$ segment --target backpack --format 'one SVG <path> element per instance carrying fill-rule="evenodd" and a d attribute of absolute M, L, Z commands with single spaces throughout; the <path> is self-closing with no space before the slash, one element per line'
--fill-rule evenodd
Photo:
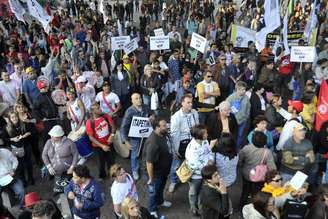
<path fill-rule="evenodd" d="M 266 159 L 268 151 L 267 149 L 264 149 L 264 151 L 260 164 L 256 165 L 255 167 L 250 170 L 249 177 L 250 181 L 255 182 L 264 182 L 265 180 L 265 176 L 268 170 L 267 164 L 264 164 L 264 162 Z"/>
<path fill-rule="evenodd" d="M 283 210 L 282 219 L 304 219 L 308 211 L 308 204 L 306 201 L 302 201 L 287 199 L 284 205 Z"/>

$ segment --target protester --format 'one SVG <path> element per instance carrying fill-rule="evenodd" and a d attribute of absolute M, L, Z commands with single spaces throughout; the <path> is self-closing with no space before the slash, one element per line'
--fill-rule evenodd
<path fill-rule="evenodd" d="M 74 205 L 72 211 L 75 217 L 79 217 L 82 219 L 95 219 L 99 218 L 101 214 L 100 211 L 100 207 L 102 207 L 105 201 L 105 197 L 102 191 L 100 186 L 95 179 L 90 176 L 89 169 L 85 166 L 78 165 L 73 168 L 73 178 L 65 189 L 65 193 L 70 200 L 74 201 Z"/>
<path fill-rule="evenodd" d="M 152 124 L 154 130 L 145 143 L 146 157 L 146 165 L 148 176 L 148 180 L 147 184 L 148 188 L 148 195 L 149 197 L 148 208 L 152 215 L 158 219 L 157 206 L 171 207 L 172 203 L 164 199 L 164 190 L 167 178 L 169 174 L 172 160 L 172 154 L 169 152 L 173 150 L 169 147 L 167 141 L 167 122 L 163 119 L 159 118 L 155 118 Z"/>
<path fill-rule="evenodd" d="M 141 219 L 151 219 L 152 217 L 146 208 L 142 207 L 135 199 L 128 197 L 124 199 L 122 203 L 122 214 L 124 219 L 140 218 Z"/>

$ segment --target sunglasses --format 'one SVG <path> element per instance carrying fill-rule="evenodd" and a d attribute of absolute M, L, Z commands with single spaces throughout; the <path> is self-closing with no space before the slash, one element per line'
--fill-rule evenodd
<path fill-rule="evenodd" d="M 211 76 L 207 76 L 207 78 L 213 78 L 212 74 Z"/>
<path fill-rule="evenodd" d="M 226 59 L 219 59 L 222 61 L 226 61 Z"/>
<path fill-rule="evenodd" d="M 278 179 L 273 180 L 275 179 L 271 180 L 274 182 L 278 182 L 282 181 L 282 178 L 278 178 L 280 179 Z"/>

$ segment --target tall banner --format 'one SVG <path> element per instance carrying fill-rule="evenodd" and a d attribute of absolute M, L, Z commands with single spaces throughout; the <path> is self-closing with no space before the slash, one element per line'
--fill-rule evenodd
<path fill-rule="evenodd" d="M 284 49 L 284 54 L 286 55 L 290 54 L 290 51 L 288 43 L 288 35 L 287 37 L 288 33 L 288 9 L 287 7 L 286 11 L 283 21 L 283 39 L 284 47 L 285 51 Z"/>
<path fill-rule="evenodd" d="M 319 96 L 317 110 L 315 122 L 315 130 L 318 131 L 320 130 L 321 126 L 324 122 L 328 121 L 328 86 L 326 80 L 322 80 Z"/>
<path fill-rule="evenodd" d="M 99 11 L 103 16 L 104 23 L 105 25 L 108 19 L 108 15 L 107 17 L 104 7 L 104 0 L 100 0 L 99 7 Z"/>
<path fill-rule="evenodd" d="M 248 42 L 251 41 L 255 42 L 256 38 L 255 40 L 256 31 L 254 31 L 248 28 L 243 27 L 233 24 L 231 30 L 231 42 L 233 43 L 234 47 L 248 48 Z"/>
<path fill-rule="evenodd" d="M 25 13 L 26 12 L 24 8 L 20 2 L 18 1 L 20 0 L 9 0 L 9 3 L 11 11 L 12 11 L 18 20 L 23 22 L 25 23 L 24 17 L 23 16 Z"/>
<path fill-rule="evenodd" d="M 40 4 L 35 0 L 27 0 L 28 9 L 31 16 L 35 17 L 42 25 L 46 33 L 49 33 L 50 29 L 50 27 L 49 23 L 51 22 L 51 18 Z"/>
<path fill-rule="evenodd" d="M 305 37 L 308 43 L 310 41 L 310 37 L 312 30 L 316 27 L 317 21 L 317 17 L 315 12 L 316 10 L 316 5 L 317 1 L 315 0 L 312 6 L 311 13 L 309 17 L 308 21 L 305 27 L 304 34 Z"/>
<path fill-rule="evenodd" d="M 280 18 L 279 5 L 279 1 L 277 0 L 265 0 L 264 7 L 265 12 L 264 15 L 265 27 L 260 30 L 260 31 L 256 33 L 256 42 L 255 40 L 256 47 L 259 52 L 265 47 L 265 43 L 267 34 L 271 33 L 281 25 Z"/>

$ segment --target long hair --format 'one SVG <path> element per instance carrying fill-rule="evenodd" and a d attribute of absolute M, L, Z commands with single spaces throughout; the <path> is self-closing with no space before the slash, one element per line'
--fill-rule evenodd
<path fill-rule="evenodd" d="M 272 196 L 270 193 L 260 191 L 254 196 L 253 200 L 252 204 L 253 202 L 254 209 L 258 211 L 263 217 L 266 217 L 267 213 L 267 207 L 269 200 Z"/>
<path fill-rule="evenodd" d="M 136 205 L 139 206 L 139 204 L 136 200 L 132 199 L 134 198 L 126 197 L 123 201 L 121 205 L 121 212 L 123 216 L 124 219 L 128 219 L 130 218 L 129 213 L 129 209 L 132 205 Z"/>
<path fill-rule="evenodd" d="M 19 127 L 22 132 L 24 132 L 26 131 L 26 127 L 24 123 L 19 119 L 18 113 L 14 111 L 10 111 L 8 114 L 8 119 L 9 117 L 8 122 L 6 128 L 7 131 L 10 137 L 13 137 L 18 135 L 21 134 L 21 133 L 16 130 L 16 127 Z M 17 125 L 13 124 L 11 120 L 10 121 L 10 116 L 11 116 L 13 115 L 17 116 L 18 120 L 18 124 Z"/>

